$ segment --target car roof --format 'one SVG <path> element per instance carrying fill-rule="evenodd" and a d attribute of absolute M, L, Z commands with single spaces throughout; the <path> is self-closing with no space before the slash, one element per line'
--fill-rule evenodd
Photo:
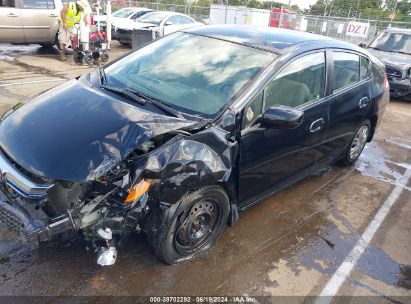
<path fill-rule="evenodd" d="M 292 47 L 309 42 L 318 42 L 324 47 L 335 47 L 363 52 L 362 49 L 350 43 L 336 40 L 328 37 L 300 31 L 268 27 L 245 25 L 209 25 L 205 26 L 194 27 L 182 31 L 194 34 L 211 37 L 261 49 L 267 50 L 277 54 L 282 54 Z"/>
<path fill-rule="evenodd" d="M 188 16 L 186 15 L 181 13 L 169 11 L 155 11 L 151 12 L 152 14 L 157 13 L 158 13 L 166 17 L 166 16 L 175 15 L 179 15 Z"/>
<path fill-rule="evenodd" d="M 125 7 L 127 8 L 123 8 L 118 11 L 122 10 L 126 10 L 141 11 L 154 11 L 151 9 L 140 7 Z"/>
<path fill-rule="evenodd" d="M 384 32 L 393 33 L 398 33 L 411 34 L 411 29 L 400 28 L 396 28 L 393 27 L 389 28 L 388 28 L 384 30 Z"/>

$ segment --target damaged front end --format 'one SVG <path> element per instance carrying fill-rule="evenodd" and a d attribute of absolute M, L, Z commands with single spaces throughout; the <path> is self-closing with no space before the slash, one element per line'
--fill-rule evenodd
<path fill-rule="evenodd" d="M 0 167 L 2 179 L 0 185 L 0 222 L 18 233 L 22 240 L 36 247 L 41 243 L 53 240 L 65 240 L 81 236 L 92 244 L 98 254 L 97 262 L 101 265 L 113 265 L 117 256 L 116 244 L 134 233 L 143 231 L 149 234 L 156 234 L 164 219 L 164 214 L 188 191 L 205 185 L 216 184 L 224 184 L 228 192 L 235 196 L 234 188 L 227 186 L 232 176 L 231 172 L 238 145 L 227 140 L 228 132 L 215 128 L 192 133 L 174 128 L 179 125 L 176 120 L 173 129 L 156 133 L 146 130 L 133 134 L 133 139 L 128 137 L 128 141 L 140 144 L 129 154 L 122 154 L 125 158 L 115 163 L 111 157 L 103 157 L 101 163 L 95 163 L 84 179 L 71 181 L 55 178 L 38 176 L 29 171 L 16 162 L 3 150 L 0 154 Z M 110 143 L 112 152 L 114 145 L 107 140 L 109 135 L 98 145 L 108 147 Z M 148 133 L 157 135 L 150 137 L 141 136 Z M 137 124 L 141 127 L 145 122 Z M 146 120 L 145 125 L 151 125 Z"/>
<path fill-rule="evenodd" d="M 400 98 L 409 95 L 411 92 L 411 65 L 407 65 L 403 64 L 399 65 L 396 65 L 392 63 L 388 63 L 386 66 L 386 72 L 387 76 L 390 86 L 390 95 L 395 98 Z"/>

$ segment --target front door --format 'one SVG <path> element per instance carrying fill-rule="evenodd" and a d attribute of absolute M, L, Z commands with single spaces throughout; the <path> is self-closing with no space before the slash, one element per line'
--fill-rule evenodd
<path fill-rule="evenodd" d="M 20 8 L 18 6 L 17 0 L 0 0 L 0 42 L 5 43 L 24 43 L 24 33 L 22 25 Z"/>
<path fill-rule="evenodd" d="M 325 157 L 321 152 L 321 146 L 324 140 L 326 127 L 328 122 L 329 103 L 325 97 L 326 69 L 325 53 L 322 51 L 302 56 L 290 63 L 276 76 L 270 81 L 263 91 L 258 94 L 244 110 L 244 119 L 240 145 L 240 166 L 239 181 L 240 202 L 243 207 L 287 185 L 292 181 L 312 172 L 318 161 Z M 264 127 L 258 123 L 261 113 L 273 105 L 283 105 L 298 108 L 304 111 L 304 122 L 295 129 L 280 129 Z"/>

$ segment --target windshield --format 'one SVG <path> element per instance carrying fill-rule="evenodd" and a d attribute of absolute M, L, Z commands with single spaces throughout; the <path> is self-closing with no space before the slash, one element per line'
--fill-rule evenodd
<path fill-rule="evenodd" d="M 142 17 L 138 20 L 139 22 L 148 23 L 159 25 L 163 19 L 168 15 L 160 12 L 155 12 L 153 13 L 149 13 Z"/>
<path fill-rule="evenodd" d="M 376 48 L 383 51 L 392 52 L 401 52 L 411 54 L 411 34 L 397 33 L 390 33 L 384 32 L 374 40 L 370 45 L 371 48 Z"/>
<path fill-rule="evenodd" d="M 213 117 L 230 101 L 234 98 L 254 80 L 258 73 L 277 57 L 274 53 L 260 50 L 217 39 L 180 32 L 165 37 L 152 43 L 109 66 L 105 69 L 107 81 L 110 85 L 124 87 L 141 92 L 164 101 L 172 107 L 180 111 L 205 117 Z"/>
<path fill-rule="evenodd" d="M 114 17 L 121 18 L 126 18 L 132 15 L 135 11 L 136 10 L 130 9 L 122 9 L 118 11 L 117 11 L 111 15 Z"/>

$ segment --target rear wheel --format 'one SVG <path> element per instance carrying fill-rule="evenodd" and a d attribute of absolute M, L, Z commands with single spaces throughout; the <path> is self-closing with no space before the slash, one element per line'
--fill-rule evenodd
<path fill-rule="evenodd" d="M 225 192 L 221 187 L 215 186 L 207 186 L 185 196 L 176 204 L 177 210 L 170 215 L 166 217 L 159 231 L 154 237 L 149 235 L 150 242 L 158 258 L 163 261 L 169 264 L 173 264 L 193 259 L 210 248 L 215 242 L 223 230 L 227 222 L 230 208 L 229 200 Z"/>
<path fill-rule="evenodd" d="M 40 46 L 46 48 L 50 48 L 54 46 L 56 44 L 52 42 L 48 42 L 50 43 L 39 43 Z"/>
<path fill-rule="evenodd" d="M 357 131 L 347 148 L 342 159 L 337 163 L 343 166 L 347 166 L 352 164 L 358 159 L 362 152 L 367 142 L 370 132 L 370 124 L 369 120 L 365 120 L 360 126 Z"/>

